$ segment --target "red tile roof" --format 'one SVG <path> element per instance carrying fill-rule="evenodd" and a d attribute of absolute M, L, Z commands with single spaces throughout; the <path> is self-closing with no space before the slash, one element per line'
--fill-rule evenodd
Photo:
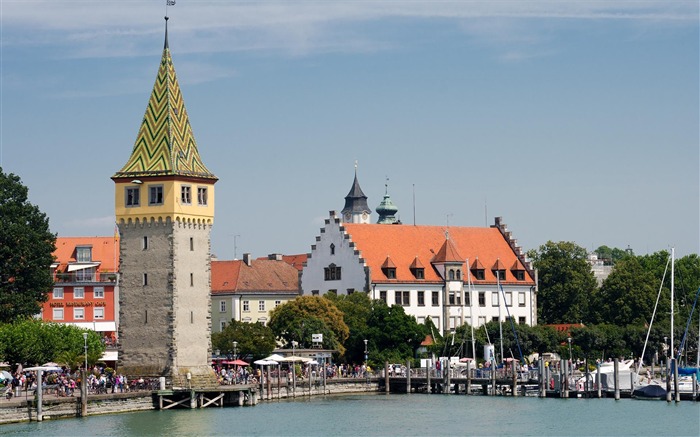
<path fill-rule="evenodd" d="M 303 270 L 304 264 L 307 260 L 309 254 L 305 254 L 285 255 L 281 255 L 282 261 L 283 261 L 291 265 L 299 271 Z M 270 256 L 257 258 L 259 260 L 266 260 L 270 259 L 271 254 Z"/>
<path fill-rule="evenodd" d="M 416 257 L 430 263 L 435 259 L 443 246 L 452 246 L 445 248 L 445 259 L 462 255 L 461 260 L 469 259 L 470 265 L 478 260 L 479 265 L 493 266 L 499 259 L 506 265 L 513 265 L 518 258 L 498 228 L 464 227 L 449 227 L 449 243 L 446 245 L 445 228 L 441 226 L 427 226 L 368 224 L 342 224 L 371 271 L 371 281 L 382 282 L 417 282 L 410 268 Z M 389 255 L 396 266 L 396 280 L 387 280 L 380 268 Z M 533 280 L 528 274 L 523 281 L 517 281 L 511 271 L 506 271 L 506 279 L 500 283 L 535 285 Z M 435 270 L 429 266 L 425 270 L 425 282 L 443 282 Z M 496 277 L 490 269 L 485 269 L 485 279 L 475 283 L 496 283 Z"/>
<path fill-rule="evenodd" d="M 53 254 L 56 260 L 59 265 L 58 270 L 64 271 L 69 262 L 73 263 L 77 262 L 76 257 L 76 247 L 81 246 L 92 246 L 92 262 L 98 262 L 101 264 L 95 270 L 102 271 L 114 272 L 118 270 L 119 254 L 119 239 L 112 236 L 108 237 L 57 237 L 56 244 L 56 249 Z"/>
<path fill-rule="evenodd" d="M 298 292 L 298 270 L 287 262 L 265 259 L 254 259 L 249 267 L 243 260 L 225 261 L 211 261 L 211 286 L 212 294 L 219 294 L 237 292 Z"/>
<path fill-rule="evenodd" d="M 458 262 L 463 263 L 465 260 L 459 253 L 455 247 L 454 243 L 447 237 L 437 254 L 432 261 L 438 263 L 454 262 Z"/>

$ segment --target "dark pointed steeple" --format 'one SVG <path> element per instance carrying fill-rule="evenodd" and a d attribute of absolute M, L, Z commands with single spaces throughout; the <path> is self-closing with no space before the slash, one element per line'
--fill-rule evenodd
<path fill-rule="evenodd" d="M 369 223 L 369 216 L 371 212 L 367 203 L 367 197 L 363 192 L 359 184 L 357 176 L 357 163 L 355 163 L 355 174 L 354 181 L 349 193 L 345 198 L 345 206 L 341 212 L 342 214 L 343 221 L 347 223 Z"/>

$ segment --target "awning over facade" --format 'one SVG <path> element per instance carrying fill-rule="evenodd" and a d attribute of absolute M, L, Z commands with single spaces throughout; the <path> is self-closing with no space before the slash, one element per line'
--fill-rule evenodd
<path fill-rule="evenodd" d="M 117 361 L 118 359 L 118 351 L 105 351 L 104 355 L 100 358 L 100 361 Z"/>
<path fill-rule="evenodd" d="M 116 322 L 112 321 L 110 322 L 79 322 L 67 323 L 78 327 L 84 329 L 92 330 L 98 332 L 116 332 L 117 328 L 116 327 Z"/>
<path fill-rule="evenodd" d="M 67 267 L 67 272 L 70 272 L 99 266 L 101 264 L 98 262 L 95 262 L 91 263 L 69 263 Z"/>

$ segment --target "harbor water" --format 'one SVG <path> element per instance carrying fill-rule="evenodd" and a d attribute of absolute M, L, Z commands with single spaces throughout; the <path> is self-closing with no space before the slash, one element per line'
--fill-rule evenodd
<path fill-rule="evenodd" d="M 306 398 L 297 400 L 264 402 L 252 407 L 238 407 L 153 411 L 6 425 L 0 426 L 0 436 L 48 435 L 53 436 L 143 436 L 147 435 L 188 436 L 329 436 L 479 435 L 588 436 L 662 436 L 700 436 L 700 403 L 601 399 L 554 399 L 412 394 L 408 395 L 365 394 Z"/>

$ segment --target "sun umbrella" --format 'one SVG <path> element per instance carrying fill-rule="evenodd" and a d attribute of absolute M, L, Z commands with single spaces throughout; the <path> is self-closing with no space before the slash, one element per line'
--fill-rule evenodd
<path fill-rule="evenodd" d="M 240 359 L 236 359 L 236 360 L 228 362 L 228 364 L 230 364 L 240 366 L 246 366 L 250 365 L 246 362 Z"/>
<path fill-rule="evenodd" d="M 283 359 L 284 357 L 280 355 L 276 354 L 273 354 L 265 358 L 264 359 L 264 360 L 273 361 L 279 361 Z"/>
<path fill-rule="evenodd" d="M 459 358 L 459 362 L 468 362 L 473 360 L 474 359 L 469 357 L 465 357 L 460 359 Z"/>
<path fill-rule="evenodd" d="M 304 362 L 312 361 L 310 360 L 312 359 L 303 357 L 297 356 L 289 356 L 283 358 L 277 361 L 284 362 Z"/>
<path fill-rule="evenodd" d="M 263 366 L 268 365 L 275 365 L 279 364 L 277 361 L 273 360 L 268 360 L 263 359 L 255 361 L 254 360 L 254 364 Z"/>
<path fill-rule="evenodd" d="M 13 376 L 7 371 L 3 371 L 0 371 L 0 379 L 7 380 L 13 379 Z"/>

